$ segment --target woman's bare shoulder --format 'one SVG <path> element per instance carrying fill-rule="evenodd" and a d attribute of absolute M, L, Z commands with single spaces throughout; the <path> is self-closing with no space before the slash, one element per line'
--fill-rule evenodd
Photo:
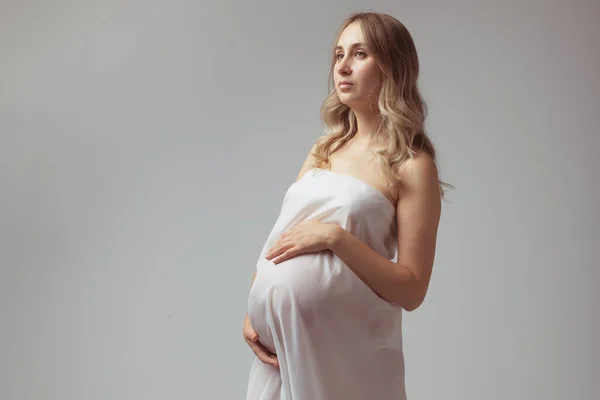
<path fill-rule="evenodd" d="M 300 180 L 306 172 L 313 168 L 317 165 L 317 160 L 314 156 L 314 152 L 315 152 L 317 146 L 317 142 L 315 142 L 310 149 L 303 163 L 296 179 L 296 181 Z"/>
<path fill-rule="evenodd" d="M 428 181 L 437 181 L 438 172 L 435 160 L 427 152 L 419 151 L 415 153 L 412 159 L 407 159 L 397 168 L 394 181 L 394 186 L 396 187 L 398 198 L 402 197 L 414 186 L 424 179 Z"/>

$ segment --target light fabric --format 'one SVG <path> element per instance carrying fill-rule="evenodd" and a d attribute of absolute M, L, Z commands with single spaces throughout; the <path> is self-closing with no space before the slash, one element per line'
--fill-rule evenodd
<path fill-rule="evenodd" d="M 368 286 L 337 256 L 329 250 L 298 255 L 277 264 L 265 259 L 265 252 L 276 243 L 281 235 L 302 221 L 316 218 L 324 222 L 339 225 L 377 252 L 391 260 L 397 255 L 397 236 L 394 206 L 379 190 L 362 180 L 352 176 L 324 169 L 312 168 L 290 186 L 285 195 L 280 213 L 263 247 L 256 266 L 257 274 L 248 297 L 248 316 L 263 345 L 278 356 L 279 368 L 265 364 L 255 357 L 251 367 L 246 400 L 402 400 L 406 398 L 404 380 L 404 359 L 402 347 L 402 308 L 381 298 Z"/>

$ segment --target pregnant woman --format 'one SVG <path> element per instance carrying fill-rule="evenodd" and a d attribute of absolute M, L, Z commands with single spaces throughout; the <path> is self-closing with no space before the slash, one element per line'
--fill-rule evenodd
<path fill-rule="evenodd" d="M 245 339 L 257 356 L 252 364 L 247 391 L 247 400 L 401 400 L 406 398 L 402 336 L 402 312 L 415 310 L 425 298 L 433 266 L 438 226 L 445 183 L 439 179 L 434 147 L 424 131 L 426 108 L 417 86 L 419 62 L 411 35 L 399 21 L 389 15 L 377 13 L 359 13 L 351 16 L 342 24 L 333 48 L 330 75 L 331 92 L 322 107 L 322 117 L 329 131 L 315 142 L 298 175 L 285 195 L 280 213 L 259 256 L 248 300 L 248 308 L 243 331 Z"/>

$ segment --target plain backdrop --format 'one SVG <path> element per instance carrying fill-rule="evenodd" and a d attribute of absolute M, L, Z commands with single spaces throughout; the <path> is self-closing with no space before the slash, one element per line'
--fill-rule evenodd
<path fill-rule="evenodd" d="M 354 11 L 389 12 L 405 24 L 415 39 L 421 62 L 421 88 L 431 111 L 426 126 L 438 149 L 441 177 L 456 186 L 444 204 L 433 276 L 426 302 L 416 311 L 405 314 L 404 337 L 409 398 L 459 400 L 597 400 L 600 396 L 600 262 L 600 178 L 600 74 L 600 3 L 596 1 L 469 0 L 447 1 L 183 1 L 79 1 L 1 0 L 0 13 L 0 398 L 10 400 L 244 399 L 252 353 L 242 338 L 242 326 L 250 283 L 260 249 L 278 215 L 284 193 L 295 178 L 313 140 L 324 132 L 318 110 L 327 92 L 327 75 L 335 33 L 344 18 Z"/>

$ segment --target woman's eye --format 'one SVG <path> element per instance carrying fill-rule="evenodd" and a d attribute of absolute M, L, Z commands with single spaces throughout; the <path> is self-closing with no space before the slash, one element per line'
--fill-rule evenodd
<path fill-rule="evenodd" d="M 366 56 L 366 53 L 362 51 L 358 51 L 354 54 L 359 55 Z M 343 56 L 343 53 L 339 53 L 337 54 L 336 55 L 336 59 L 340 60 L 340 56 Z"/>

